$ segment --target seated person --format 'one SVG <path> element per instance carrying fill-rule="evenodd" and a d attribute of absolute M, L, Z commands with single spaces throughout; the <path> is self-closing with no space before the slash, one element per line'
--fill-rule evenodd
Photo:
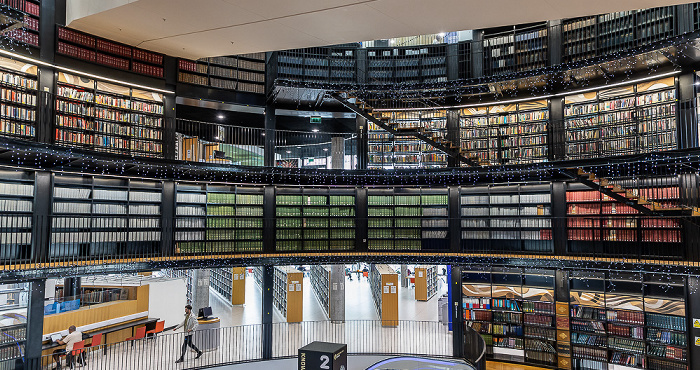
<path fill-rule="evenodd" d="M 73 349 L 73 345 L 77 342 L 82 341 L 82 333 L 78 331 L 75 326 L 71 325 L 68 330 L 69 334 L 62 339 L 56 341 L 57 343 L 62 345 L 64 344 L 66 345 L 65 349 L 58 349 L 54 350 L 53 354 L 53 358 L 57 365 L 55 369 L 61 369 L 61 364 L 60 355 L 66 354 L 66 360 L 67 364 L 71 363 L 73 359 L 71 352 Z"/>

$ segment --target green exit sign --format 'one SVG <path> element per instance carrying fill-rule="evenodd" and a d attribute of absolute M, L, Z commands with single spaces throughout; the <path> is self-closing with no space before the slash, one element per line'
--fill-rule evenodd
<path fill-rule="evenodd" d="M 310 123 L 321 123 L 321 117 L 310 117 Z"/>

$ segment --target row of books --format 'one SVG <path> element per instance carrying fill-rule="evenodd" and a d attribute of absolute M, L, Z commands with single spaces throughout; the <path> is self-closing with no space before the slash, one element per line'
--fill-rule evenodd
<path fill-rule="evenodd" d="M 19 75 L 3 71 L 0 71 L 0 83 L 24 89 L 35 90 L 37 89 L 37 80 L 29 78 Z"/>
<path fill-rule="evenodd" d="M 163 61 L 163 56 L 152 52 L 135 48 L 125 45 L 102 39 L 80 32 L 63 27 L 58 27 L 58 36 L 59 40 L 64 40 L 79 45 L 107 52 L 111 54 L 142 61 L 151 64 L 162 65 Z"/>
<path fill-rule="evenodd" d="M 36 104 L 36 94 L 32 93 L 23 92 L 12 89 L 4 88 L 0 88 L 0 99 L 7 101 L 28 105 L 35 106 Z"/>
<path fill-rule="evenodd" d="M 644 339 L 644 330 L 642 326 L 635 326 L 617 325 L 613 323 L 609 323 L 607 329 L 609 334 L 625 337 L 639 339 Z"/>
<path fill-rule="evenodd" d="M 607 320 L 611 322 L 617 322 L 629 324 L 635 324 L 644 325 L 644 312 L 626 311 L 609 310 L 607 313 Z"/>
<path fill-rule="evenodd" d="M 599 309 L 591 307 L 581 306 L 575 306 L 570 307 L 570 316 L 572 317 L 588 319 L 593 319 L 601 321 L 606 321 L 606 314 L 604 309 Z"/>
<path fill-rule="evenodd" d="M 36 134 L 34 126 L 28 124 L 15 122 L 15 121 L 4 119 L 0 119 L 0 133 L 11 135 L 21 136 L 26 137 L 35 137 Z"/>

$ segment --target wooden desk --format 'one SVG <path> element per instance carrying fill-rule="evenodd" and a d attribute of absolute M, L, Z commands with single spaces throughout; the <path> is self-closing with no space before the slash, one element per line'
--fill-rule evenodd
<path fill-rule="evenodd" d="M 131 329 L 131 336 L 135 336 L 135 328 L 145 325 L 148 331 L 149 330 L 155 329 L 155 323 L 160 320 L 157 318 L 145 318 L 111 326 L 94 330 L 88 331 L 84 333 L 92 337 L 96 334 L 102 333 L 103 335 L 102 344 L 108 343 L 107 338 L 108 334 L 118 332 L 127 329 Z M 42 347 L 42 351 L 53 349 L 63 346 L 55 342 L 45 341 Z"/>

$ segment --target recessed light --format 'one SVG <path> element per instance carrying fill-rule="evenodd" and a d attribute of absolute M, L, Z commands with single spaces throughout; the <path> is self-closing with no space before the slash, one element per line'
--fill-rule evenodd
<path fill-rule="evenodd" d="M 312 132 L 319 132 L 319 129 L 312 129 Z"/>
<path fill-rule="evenodd" d="M 220 114 L 216 117 L 219 119 L 224 119 L 225 118 L 223 114 Z"/>
<path fill-rule="evenodd" d="M 323 148 L 323 151 L 328 151 L 328 148 Z"/>
<path fill-rule="evenodd" d="M 288 150 L 285 152 L 289 154 L 292 152 Z"/>

